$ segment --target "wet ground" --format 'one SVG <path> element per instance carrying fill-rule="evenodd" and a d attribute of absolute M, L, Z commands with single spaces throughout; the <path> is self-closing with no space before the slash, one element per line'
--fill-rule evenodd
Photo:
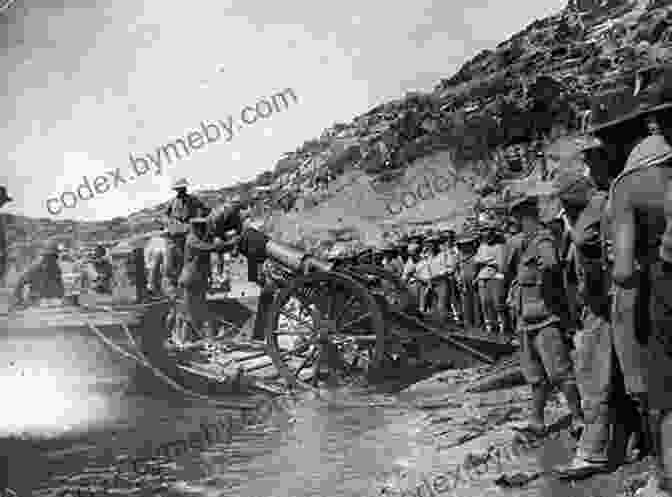
<path fill-rule="evenodd" d="M 154 398 L 116 391 L 90 391 L 90 399 L 105 397 L 117 407 L 79 431 L 76 427 L 51 428 L 50 438 L 26 430 L 29 439 L 10 443 L 10 485 L 22 495 L 78 495 L 174 495 L 265 497 L 437 495 L 476 496 L 500 495 L 590 497 L 621 495 L 628 476 L 642 468 L 632 468 L 571 486 L 543 475 L 525 486 L 508 490 L 497 487 L 493 480 L 505 473 L 536 473 L 568 459 L 573 444 L 562 429 L 538 448 L 518 441 L 510 427 L 525 418 L 529 398 L 525 388 L 471 395 L 459 394 L 462 382 L 474 380 L 474 372 L 445 373 L 395 395 L 336 392 L 317 398 L 314 393 L 270 402 L 258 416 L 241 419 L 239 413 L 186 402 L 177 398 Z M 547 412 L 561 425 L 567 412 L 560 401 L 554 400 Z M 179 447 L 179 440 L 190 440 L 195 434 L 200 442 L 190 447 Z M 128 458 L 141 461 L 133 467 Z"/>
<path fill-rule="evenodd" d="M 526 418 L 529 402 L 529 391 L 524 387 L 479 394 L 466 394 L 462 391 L 480 377 L 484 369 L 446 371 L 397 393 L 340 391 L 318 396 L 312 393 L 277 399 L 254 416 L 190 401 L 168 391 L 129 383 L 130 369 L 122 359 L 113 357 L 94 340 L 74 339 L 63 332 L 44 336 L 13 333 L 0 348 L 0 387 L 4 397 L 0 413 L 0 455 L 8 456 L 8 485 L 21 495 L 171 495 L 263 497 L 437 496 L 442 495 L 469 496 L 519 495 L 529 497 L 590 497 L 626 495 L 625 490 L 645 467 L 633 466 L 571 486 L 544 475 L 514 489 L 499 488 L 494 482 L 502 474 L 539 474 L 570 458 L 573 443 L 562 428 L 569 412 L 557 396 L 548 407 L 549 420 L 557 422 L 558 430 L 539 446 L 517 439 L 512 427 Z"/>

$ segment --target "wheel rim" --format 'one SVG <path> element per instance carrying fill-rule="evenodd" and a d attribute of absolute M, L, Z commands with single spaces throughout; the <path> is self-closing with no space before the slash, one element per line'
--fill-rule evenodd
<path fill-rule="evenodd" d="M 397 275 L 383 268 L 377 266 L 362 264 L 347 269 L 347 273 L 350 273 L 358 279 L 365 278 L 368 289 L 377 299 L 384 301 L 387 309 L 393 312 L 403 312 L 411 306 L 412 302 L 412 298 L 407 287 Z"/>
<path fill-rule="evenodd" d="M 379 306 L 364 286 L 344 275 L 336 273 L 315 273 L 296 279 L 287 287 L 279 291 L 270 312 L 266 335 L 271 357 L 279 372 L 290 386 L 307 385 L 315 387 L 322 383 L 343 385 L 362 381 L 381 366 L 384 355 L 384 320 Z"/>

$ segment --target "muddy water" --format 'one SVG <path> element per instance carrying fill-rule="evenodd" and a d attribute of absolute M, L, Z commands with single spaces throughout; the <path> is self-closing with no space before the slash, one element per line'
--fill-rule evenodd
<path fill-rule="evenodd" d="M 189 403 L 177 398 L 142 396 L 111 390 L 89 388 L 88 401 L 104 397 L 117 407 L 79 429 L 75 425 L 51 430 L 49 439 L 36 442 L 36 432 L 26 429 L 32 441 L 15 442 L 12 446 L 10 485 L 28 495 L 64 495 L 67 488 L 97 484 L 99 496 L 105 486 L 110 495 L 143 495 L 142 488 L 155 490 L 144 495 L 180 495 L 257 497 L 360 496 L 372 497 L 384 494 L 384 486 L 396 476 L 405 482 L 396 488 L 406 490 L 416 487 L 422 476 L 436 476 L 464 462 L 466 454 L 482 448 L 487 442 L 477 440 L 454 449 L 444 450 L 434 422 L 425 410 L 413 408 L 412 403 L 420 397 L 417 393 L 398 396 L 357 394 L 343 392 L 320 398 L 310 394 L 274 402 L 264 418 L 246 426 L 236 419 L 230 441 L 214 436 L 200 447 L 179 454 L 158 456 L 155 448 L 199 432 L 199 423 L 215 425 L 232 412 Z M 617 495 L 612 487 L 611 493 L 595 493 L 593 486 L 581 490 L 541 480 L 508 495 L 573 497 L 578 496 Z M 560 438 L 551 441 L 541 457 L 533 453 L 503 469 L 530 470 L 557 462 L 566 454 L 565 442 Z M 497 475 L 491 471 L 445 495 L 503 495 L 491 482 Z M 146 458 L 148 463 L 133 468 L 119 459 L 139 456 Z M 468 416 L 454 419 L 460 425 L 468 424 Z M 390 495 L 433 495 L 429 493 L 397 493 Z M 81 490 L 72 495 L 93 495 Z M 451 389 L 443 384 L 443 392 Z"/>
<path fill-rule="evenodd" d="M 313 393 L 274 402 L 260 420 L 241 420 L 239 412 L 211 407 L 164 391 L 137 388 L 129 383 L 132 366 L 110 355 L 88 338 L 56 333 L 49 336 L 15 334 L 4 338 L 0 353 L 0 386 L 3 396 L 0 412 L 0 455 L 7 456 L 9 486 L 22 495 L 63 495 L 69 487 L 77 495 L 144 495 L 176 495 L 262 497 L 357 496 L 400 495 L 433 495 L 431 491 L 415 492 L 423 477 L 431 481 L 463 464 L 468 457 L 494 445 L 506 445 L 512 440 L 504 422 L 524 417 L 529 401 L 524 388 L 473 397 L 459 393 L 460 382 L 469 382 L 468 375 L 423 383 L 396 395 L 338 392 L 318 398 Z M 567 459 L 572 445 L 563 433 L 549 440 L 543 450 L 532 451 L 494 468 L 488 466 L 444 495 L 470 496 L 503 495 L 589 497 L 618 495 L 621 477 L 609 475 L 571 488 L 544 477 L 522 488 L 502 492 L 492 484 L 500 472 L 541 471 Z M 160 450 L 200 433 L 201 443 L 187 450 Z M 233 415 L 231 440 L 219 429 Z M 142 458 L 146 463 L 133 467 L 122 458 Z M 438 399 L 438 408 L 427 409 L 425 403 Z M 558 403 L 550 412 L 562 412 Z"/>

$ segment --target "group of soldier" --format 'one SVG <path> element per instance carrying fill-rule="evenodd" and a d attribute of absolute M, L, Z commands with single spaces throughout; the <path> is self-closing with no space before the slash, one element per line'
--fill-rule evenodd
<path fill-rule="evenodd" d="M 235 250 L 238 244 L 243 227 L 243 204 L 239 198 L 234 198 L 214 212 L 195 196 L 187 193 L 188 184 L 186 179 L 179 179 L 172 186 L 177 195 L 169 202 L 162 220 L 165 227 L 163 234 L 167 243 L 165 275 L 165 286 L 167 293 L 182 304 L 181 312 L 176 308 L 171 318 L 171 327 L 174 331 L 171 340 L 175 345 L 182 346 L 199 337 L 211 337 L 217 333 L 217 325 L 208 311 L 207 300 L 207 293 L 212 283 L 212 255 L 216 254 L 220 257 Z M 213 236 L 213 225 L 215 221 L 222 225 L 217 227 L 224 234 L 223 238 Z M 150 275 L 150 281 L 161 281 L 159 275 Z M 178 317 L 185 318 L 181 323 L 176 322 Z"/>
<path fill-rule="evenodd" d="M 503 237 L 491 228 L 480 239 L 468 232 L 456 237 L 451 231 L 419 243 L 414 239 L 371 258 L 401 276 L 418 297 L 421 310 L 427 310 L 427 295 L 434 295 L 438 315 L 458 317 L 461 310 L 465 323 L 474 325 L 473 304 L 478 294 L 486 327 L 492 331 L 496 321 L 500 332 L 514 328 L 519 342 L 522 373 L 532 389 L 532 418 L 520 429 L 538 438 L 549 432 L 543 415 L 549 394 L 558 386 L 566 399 L 572 417 L 571 432 L 579 441 L 571 462 L 554 468 L 558 478 L 574 480 L 614 470 L 624 463 L 652 456 L 658 470 L 648 489 L 655 495 L 672 495 L 672 181 L 672 148 L 668 137 L 672 128 L 672 69 L 663 65 L 638 74 L 637 89 L 617 111 L 596 116 L 582 151 L 583 167 L 563 168 L 551 179 L 509 201 L 508 210 L 515 222 Z M 556 219 L 546 219 L 544 202 L 554 198 L 562 208 Z"/>
<path fill-rule="evenodd" d="M 493 223 L 470 227 L 458 236 L 452 229 L 426 235 L 416 235 L 404 238 L 400 243 L 377 250 L 372 253 L 360 255 L 359 262 L 367 262 L 379 265 L 398 276 L 407 287 L 417 303 L 419 312 L 442 323 L 450 322 L 463 325 L 470 329 L 483 328 L 486 333 L 511 339 L 513 330 L 511 317 L 506 302 L 504 275 L 502 271 L 506 255 L 506 242 L 511 234 L 520 231 L 515 222 L 509 222 L 505 229 Z"/>
<path fill-rule="evenodd" d="M 517 333 L 523 374 L 532 391 L 532 417 L 522 430 L 537 437 L 548 433 L 544 413 L 548 397 L 557 386 L 566 400 L 572 415 L 571 432 L 579 440 L 573 461 L 555 469 L 560 478 L 577 479 L 615 469 L 626 462 L 653 456 L 657 464 L 657 495 L 672 495 L 672 279 L 672 148 L 665 135 L 672 127 L 672 72 L 664 67 L 632 96 L 634 104 L 620 115 L 591 126 L 592 141 L 582 150 L 586 168 L 563 169 L 545 188 L 527 192 L 509 202 L 510 225 L 503 229 L 490 225 L 480 233 L 447 231 L 426 239 L 412 238 L 377 255 L 379 262 L 398 275 L 417 296 L 420 311 L 428 311 L 432 300 L 439 319 L 463 320 L 467 326 L 479 326 L 480 316 L 487 332 L 505 334 Z M 225 206 L 215 217 L 200 200 L 188 193 L 185 179 L 173 184 L 177 195 L 168 205 L 164 219 L 168 250 L 166 274 L 170 286 L 181 295 L 190 331 L 194 335 L 214 333 L 214 325 L 205 323 L 206 293 L 211 280 L 211 254 L 234 249 L 241 239 L 244 206 L 239 201 Z M 38 264 L 26 271 L 16 288 L 16 297 L 28 282 L 41 295 L 63 296 L 62 283 L 43 287 L 62 278 L 41 277 L 58 271 L 56 247 L 49 245 Z M 562 205 L 562 214 L 553 220 L 542 219 L 541 201 L 551 195 Z M 3 187 L 0 191 L 0 206 L 10 200 Z M 212 233 L 228 233 L 217 239 Z"/>

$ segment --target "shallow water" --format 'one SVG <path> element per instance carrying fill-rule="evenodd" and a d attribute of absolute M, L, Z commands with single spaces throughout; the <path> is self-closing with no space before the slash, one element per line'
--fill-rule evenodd
<path fill-rule="evenodd" d="M 3 436 L 24 434 L 24 440 L 0 441 L 0 452 L 9 455 L 9 486 L 22 494 L 60 495 L 71 485 L 100 485 L 95 495 L 103 495 L 103 486 L 120 491 L 116 495 L 142 495 L 142 486 L 156 490 L 146 495 L 179 495 L 261 497 L 378 496 L 385 483 L 401 474 L 406 480 L 401 489 L 415 488 L 423 475 L 431 479 L 461 464 L 466 454 L 483 444 L 478 440 L 449 451 L 438 448 L 426 411 L 412 407 L 413 401 L 435 393 L 418 390 L 397 395 L 339 392 L 317 399 L 313 393 L 274 402 L 266 417 L 247 427 L 235 411 L 212 407 L 159 390 L 152 394 L 142 394 L 131 383 L 133 370 L 125 360 L 115 357 L 91 337 L 63 332 L 47 336 L 15 334 L 4 340 L 0 352 L 0 387 L 4 395 L 0 421 Z M 570 488 L 542 478 L 523 489 L 503 491 L 492 486 L 497 471 L 489 471 L 446 494 L 459 496 L 502 495 L 589 497 L 616 494 L 613 477 Z M 545 469 L 569 456 L 567 441 L 561 438 L 549 441 L 546 450 L 528 455 L 502 468 L 506 471 Z M 235 416 L 231 442 L 218 432 L 197 447 L 167 455 L 157 449 L 186 438 L 223 422 L 229 414 Z M 135 468 L 119 461 L 119 457 L 143 458 L 148 462 Z M 435 387 L 443 396 L 456 388 L 444 382 Z M 456 406 L 463 400 L 454 392 Z"/>

